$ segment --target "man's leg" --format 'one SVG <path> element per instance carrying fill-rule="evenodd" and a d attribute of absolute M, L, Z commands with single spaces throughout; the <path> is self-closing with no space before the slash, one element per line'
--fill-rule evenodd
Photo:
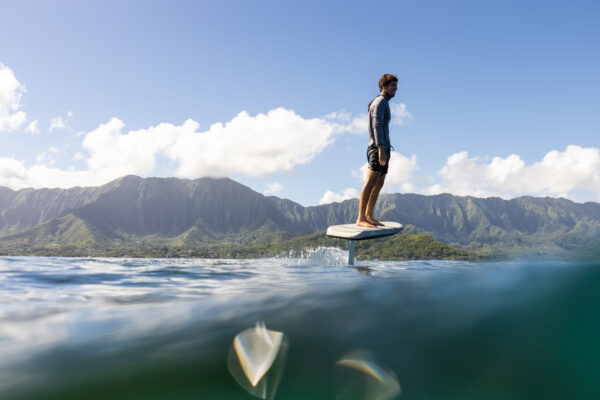
<path fill-rule="evenodd" d="M 359 214 L 355 225 L 366 227 L 376 227 L 372 224 L 367 220 L 366 215 L 367 205 L 371 196 L 372 191 L 379 179 L 381 175 L 379 173 L 368 168 L 366 181 L 364 186 L 361 192 L 359 203 Z"/>
<path fill-rule="evenodd" d="M 374 225 L 382 226 L 384 225 L 373 217 L 374 208 L 378 198 L 379 193 L 382 188 L 384 184 L 385 178 L 386 175 L 380 175 L 378 179 L 372 189 L 367 203 L 366 212 L 365 216 L 368 222 Z"/>

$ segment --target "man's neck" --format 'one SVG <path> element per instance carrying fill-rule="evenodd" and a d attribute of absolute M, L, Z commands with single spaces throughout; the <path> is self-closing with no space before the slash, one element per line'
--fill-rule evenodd
<path fill-rule="evenodd" d="M 383 90 L 380 94 L 386 98 L 387 101 L 388 99 L 388 102 L 391 98 L 391 96 L 387 95 Z"/>

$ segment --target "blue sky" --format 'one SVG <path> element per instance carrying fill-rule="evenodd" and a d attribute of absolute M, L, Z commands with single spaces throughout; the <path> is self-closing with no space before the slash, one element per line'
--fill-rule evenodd
<path fill-rule="evenodd" d="M 362 186 L 367 138 L 364 122 L 367 104 L 378 93 L 377 82 L 382 73 L 395 73 L 399 79 L 391 136 L 395 151 L 385 191 L 512 197 L 523 195 L 566 197 L 580 202 L 600 199 L 600 3 L 591 1 L 390 1 L 371 5 L 365 2 L 197 1 L 24 1 L 3 3 L 0 26 L 0 187 L 65 187 L 102 184 L 121 175 L 198 177 L 226 175 L 259 191 L 310 205 L 356 196 Z"/>

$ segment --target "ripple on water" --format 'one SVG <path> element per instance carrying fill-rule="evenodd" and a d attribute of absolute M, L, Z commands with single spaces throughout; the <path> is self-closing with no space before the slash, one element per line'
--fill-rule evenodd
<path fill-rule="evenodd" d="M 244 260 L 205 260 L 0 257 L 0 397 L 22 399 L 105 398 L 244 398 L 249 387 L 239 386 L 226 367 L 235 337 L 263 320 L 269 330 L 285 334 L 287 361 L 275 370 L 283 376 L 276 398 L 333 398 L 361 393 L 388 399 L 402 391 L 403 398 L 600 398 L 595 380 L 600 370 L 591 360 L 600 358 L 600 346 L 596 345 L 600 322 L 595 310 L 600 303 L 600 269 L 595 265 L 543 262 L 472 263 L 436 261 L 358 262 L 354 269 L 345 265 L 346 251 L 318 249 L 296 258 Z M 357 390 L 347 392 L 348 378 Z M 239 348 L 235 355 L 243 361 Z M 279 382 L 275 373 L 269 379 Z"/>

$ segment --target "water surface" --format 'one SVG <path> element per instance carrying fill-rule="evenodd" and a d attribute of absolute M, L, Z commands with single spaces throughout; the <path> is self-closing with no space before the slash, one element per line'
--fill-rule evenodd
<path fill-rule="evenodd" d="M 253 399 L 233 378 L 226 365 L 235 335 L 259 322 L 286 335 L 288 351 L 275 399 L 334 399 L 346 396 L 341 388 L 350 383 L 335 362 L 356 351 L 369 353 L 379 366 L 395 376 L 402 389 L 399 399 L 496 399 L 599 398 L 600 317 L 600 264 L 553 261 L 476 263 L 441 261 L 359 262 L 356 268 L 344 265 L 347 254 L 337 249 L 321 249 L 302 259 L 212 260 L 198 259 L 128 259 L 0 257 L 0 399 Z"/>

